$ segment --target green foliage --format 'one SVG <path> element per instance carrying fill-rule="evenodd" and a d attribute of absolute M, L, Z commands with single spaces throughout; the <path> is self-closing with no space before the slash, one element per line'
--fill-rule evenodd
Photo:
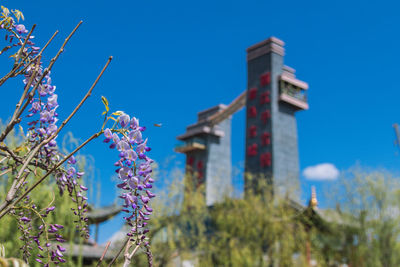
<path fill-rule="evenodd" d="M 28 265 L 23 261 L 19 259 L 13 258 L 4 258 L 0 257 L 0 267 L 28 267 Z"/>
<path fill-rule="evenodd" d="M 7 7 L 1 6 L 0 21 L 0 25 L 1 25 L 6 28 L 8 28 L 11 26 L 12 22 L 13 19 L 15 18 L 15 19 L 19 23 L 20 19 L 24 20 L 24 17 L 21 11 L 14 9 L 16 10 L 11 10 L 11 13 L 10 11 Z M 14 16 L 14 17 L 11 15 L 15 15 Z"/>
<path fill-rule="evenodd" d="M 346 227 L 343 232 L 344 237 L 342 256 L 347 259 L 352 266 L 372 266 L 376 267 L 393 266 L 400 266 L 400 190 L 400 182 L 399 177 L 395 177 L 386 171 L 364 171 L 357 167 L 351 170 L 344 175 L 341 182 L 341 188 L 337 190 L 336 198 L 336 202 L 341 204 L 338 208 L 342 221 L 351 227 Z"/>
<path fill-rule="evenodd" d="M 61 231 L 63 238 L 67 240 L 71 246 L 83 242 L 73 221 L 77 219 L 72 214 L 71 208 L 76 207 L 76 203 L 73 202 L 67 192 L 60 196 L 55 179 L 49 177 L 34 190 L 30 193 L 31 198 L 35 200 L 35 204 L 40 211 L 51 206 L 56 206 L 56 210 L 48 215 L 45 219 L 46 224 L 60 224 L 65 227 Z M 19 221 L 13 215 L 8 215 L 2 218 L 0 225 L 0 243 L 3 247 L 4 257 L 11 258 L 9 257 L 21 258 L 21 250 L 22 242 L 19 238 L 21 235 L 18 225 Z M 10 172 L 0 176 L 0 199 L 4 199 L 12 182 L 11 178 L 14 172 Z M 12 149 L 18 146 L 23 147 L 22 141 L 24 135 L 22 131 L 19 133 L 11 132 L 7 139 L 7 145 Z M 66 152 L 73 146 L 76 141 L 71 134 L 67 134 L 63 143 L 63 151 Z M 79 156 L 79 169 L 86 171 L 90 177 L 91 170 L 85 166 L 90 157 Z M 34 176 L 32 182 L 44 175 L 44 171 L 38 168 L 30 175 Z M 32 233 L 36 233 L 40 220 L 37 216 L 34 220 Z M 41 266 L 32 258 L 29 266 Z M 34 249 L 31 254 L 38 254 L 38 249 Z M 19 209 L 27 208 L 23 203 Z M 45 241 L 43 238 L 40 243 L 44 246 Z M 69 262 L 74 262 L 70 258 Z M 36 244 L 31 247 L 36 247 Z"/>
<path fill-rule="evenodd" d="M 304 249 L 307 234 L 299 218 L 302 214 L 290 207 L 286 198 L 272 200 L 271 190 L 268 184 L 258 185 L 263 188 L 264 195 L 256 194 L 249 192 L 244 199 L 234 199 L 226 198 L 223 202 L 210 207 L 205 206 L 204 185 L 195 185 L 196 178 L 187 176 L 184 181 L 177 179 L 173 180 L 164 197 L 160 197 L 154 213 L 159 216 L 153 219 L 151 223 L 153 232 L 152 245 L 156 266 L 175 266 L 178 261 L 190 260 L 200 266 L 268 266 L 272 264 L 279 264 L 279 266 L 305 266 Z M 146 258 L 139 255 L 134 262 L 140 266 L 145 266 Z M 176 205 L 177 201 L 180 205 Z"/>
<path fill-rule="evenodd" d="M 362 172 L 358 170 L 352 170 L 344 175 L 331 203 L 338 203 L 336 209 L 316 209 L 301 207 L 285 197 L 272 196 L 272 191 L 266 179 L 257 179 L 257 190 L 249 190 L 243 199 L 228 199 L 212 207 L 205 207 L 204 185 L 196 187 L 194 183 L 196 177 L 187 177 L 183 179 L 173 179 L 165 194 L 158 199 L 154 214 L 159 216 L 152 221 L 152 246 L 156 266 L 175 266 L 178 262 L 189 260 L 197 266 L 309 266 L 308 258 L 319 266 L 338 266 L 345 263 L 351 266 L 369 267 L 400 266 L 400 209 L 400 187 L 399 180 L 386 172 Z M 136 266 L 146 266 L 146 256 L 139 253 L 135 260 Z M 175 170 L 174 178 L 184 176 Z M 165 177 L 172 176 L 159 173 Z"/>

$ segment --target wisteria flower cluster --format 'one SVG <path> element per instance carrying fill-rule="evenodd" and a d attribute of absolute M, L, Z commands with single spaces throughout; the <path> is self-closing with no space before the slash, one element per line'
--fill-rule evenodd
<path fill-rule="evenodd" d="M 13 212 L 14 216 L 17 217 L 20 222 L 18 227 L 22 234 L 20 238 L 24 244 L 21 248 L 25 262 L 31 254 L 32 244 L 35 243 L 40 252 L 41 253 L 36 254 L 36 261 L 42 264 L 46 267 L 50 267 L 50 263 L 58 264 L 67 262 L 65 261 L 63 253 L 67 250 L 59 244 L 55 245 L 52 245 L 53 240 L 63 244 L 65 241 L 58 231 L 64 228 L 64 226 L 57 224 L 47 224 L 44 218 L 56 209 L 54 205 L 39 211 L 35 204 L 31 204 L 28 197 L 25 203 L 27 205 L 18 209 L 23 210 L 17 213 Z M 33 219 L 31 219 L 36 217 L 41 219 L 35 235 L 32 235 L 32 231 L 35 226 L 33 224 Z M 22 211 L 27 209 L 27 213 Z M 44 244 L 40 241 L 44 239 Z"/>
<path fill-rule="evenodd" d="M 36 254 L 36 261 L 46 266 L 67 262 L 63 257 L 64 248 L 60 245 L 65 241 L 59 232 L 64 226 L 57 224 L 47 224 L 45 218 L 51 212 L 55 210 L 55 205 L 40 211 L 28 194 L 29 190 L 27 179 L 32 169 L 27 169 L 28 165 L 43 169 L 49 174 L 54 173 L 61 195 L 66 189 L 76 205 L 72 212 L 77 216 L 75 222 L 84 237 L 88 238 L 89 234 L 86 215 L 87 207 L 85 192 L 87 188 L 80 183 L 83 173 L 76 170 L 76 159 L 72 156 L 67 157 L 59 151 L 56 140 L 59 130 L 57 123 L 58 96 L 55 92 L 57 87 L 51 83 L 50 69 L 56 58 L 54 58 L 48 67 L 44 68 L 41 59 L 42 50 L 34 44 L 34 38 L 31 34 L 34 28 L 29 32 L 24 25 L 18 22 L 24 17 L 21 12 L 17 10 L 10 11 L 1 5 L 0 29 L 5 30 L 5 40 L 7 45 L 0 51 L 0 55 L 16 46 L 17 52 L 11 56 L 15 60 L 13 70 L 0 80 L 0 85 L 9 78 L 23 74 L 24 91 L 15 111 L 13 117 L 0 137 L 1 143 L 10 131 L 21 121 L 21 115 L 28 111 L 25 116 L 29 118 L 28 127 L 25 143 L 13 151 L 6 146 L 0 147 L 11 159 L 0 165 L 5 174 L 10 170 L 17 174 L 4 202 L 0 207 L 0 211 L 4 211 L 12 201 L 22 194 L 24 203 L 8 211 L 17 218 L 18 226 L 22 234 L 21 239 L 24 244 L 21 249 L 26 260 L 31 254 L 34 243 L 42 253 Z M 42 222 L 37 228 L 31 223 L 37 219 Z M 67 166 L 62 166 L 62 158 L 68 159 Z M 41 240 L 45 240 L 45 245 L 41 244 Z"/>
<path fill-rule="evenodd" d="M 117 186 L 122 190 L 120 197 L 124 200 L 123 211 L 128 214 L 124 218 L 131 229 L 128 235 L 134 238 L 137 245 L 149 246 L 145 236 L 149 231 L 147 226 L 149 217 L 153 210 L 150 205 L 150 200 L 156 196 L 151 191 L 154 181 L 151 176 L 152 174 L 152 166 L 153 160 L 146 155 L 151 149 L 147 146 L 148 140 L 143 138 L 143 133 L 146 128 L 139 125 L 139 120 L 122 112 L 112 113 L 118 115 L 112 128 L 105 128 L 104 133 L 105 138 L 104 142 L 110 144 L 109 147 L 118 151 L 119 160 L 115 162 L 116 169 L 120 182 Z M 105 101 L 106 107 L 108 111 L 108 102 Z"/>
<path fill-rule="evenodd" d="M 92 140 L 104 134 L 106 143 L 109 143 L 109 147 L 118 151 L 119 159 L 115 164 L 120 182 L 118 186 L 122 191 L 120 198 L 124 200 L 123 211 L 128 214 L 123 218 L 130 227 L 124 266 L 126 266 L 139 247 L 143 248 L 150 266 L 152 266 L 152 256 L 147 236 L 149 217 L 153 210 L 149 202 L 156 196 L 151 191 L 154 181 L 151 176 L 153 160 L 146 155 L 151 149 L 147 146 L 148 140 L 143 138 L 144 127 L 139 126 L 139 120 L 122 112 L 116 112 L 109 115 L 108 101 L 103 97 L 102 99 L 106 109 L 102 128 L 67 155 L 61 153 L 56 140 L 59 133 L 85 102 L 108 66 L 113 57 L 110 57 L 95 81 L 81 101 L 62 123 L 58 124 L 58 96 L 56 92 L 56 86 L 52 83 L 51 70 L 69 40 L 82 22 L 79 23 L 66 39 L 46 68 L 42 61 L 42 53 L 51 42 L 58 30 L 42 48 L 35 45 L 33 33 L 35 25 L 29 30 L 18 21 L 25 19 L 19 10 L 9 10 L 1 5 L 0 28 L 4 33 L 6 45 L 0 50 L 0 54 L 17 50 L 10 56 L 15 61 L 9 73 L 0 79 L 0 86 L 5 83 L 8 79 L 22 75 L 23 79 L 24 89 L 10 121 L 0 135 L 0 177 L 4 175 L 11 179 L 5 200 L 0 203 L 0 219 L 7 214 L 16 218 L 23 243 L 22 250 L 26 263 L 35 245 L 39 252 L 35 257 L 35 261 L 45 266 L 59 265 L 66 262 L 64 255 L 67 251 L 62 245 L 65 241 L 61 234 L 63 225 L 46 223 L 46 217 L 57 209 L 51 203 L 46 207 L 37 207 L 29 193 L 48 177 L 53 176 L 61 194 L 67 192 L 76 206 L 71 210 L 76 216 L 75 225 L 85 239 L 89 237 L 86 213 L 88 209 L 86 193 L 88 189 L 82 183 L 83 172 L 77 169 L 77 160 L 73 155 Z M 19 147 L 11 149 L 5 142 L 6 137 L 23 119 L 27 119 L 28 128 L 25 140 Z M 112 127 L 104 129 L 110 120 L 116 121 Z M 41 169 L 38 175 L 37 169 Z"/>

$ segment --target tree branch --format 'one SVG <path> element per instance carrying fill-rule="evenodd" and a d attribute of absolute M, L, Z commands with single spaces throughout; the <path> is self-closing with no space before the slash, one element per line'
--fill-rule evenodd
<path fill-rule="evenodd" d="M 105 65 L 100 73 L 88 91 L 84 97 L 76 107 L 71 113 L 62 123 L 55 133 L 54 134 L 54 135 L 58 135 L 58 134 L 62 129 L 75 114 L 80 108 L 87 99 L 91 95 L 92 91 L 107 68 L 111 61 L 113 57 L 111 56 L 110 56 L 107 61 Z"/>
<path fill-rule="evenodd" d="M 14 206 L 17 204 L 34 189 L 42 182 L 51 174 L 55 171 L 65 162 L 72 156 L 86 145 L 91 141 L 96 138 L 102 134 L 102 130 L 101 132 L 96 133 L 89 138 L 84 142 L 68 155 L 61 161 L 52 168 L 43 176 L 37 181 L 28 189 L 16 200 L 11 204 L 11 203 L 4 204 L 8 201 L 3 202 L 0 206 L 0 219 Z M 41 144 L 47 143 L 51 141 L 51 137 L 42 142 Z M 36 146 L 39 147 L 40 145 Z"/>
<path fill-rule="evenodd" d="M 117 254 L 116 254 L 112 260 L 109 264 L 108 267 L 111 267 L 124 249 L 127 245 L 131 237 L 128 237 Z"/>
<path fill-rule="evenodd" d="M 24 59 L 19 63 L 14 65 L 11 71 L 2 78 L 0 80 L 0 86 L 8 79 L 11 77 L 13 77 L 16 71 L 23 65 Z M 22 45 L 20 49 L 21 53 L 22 53 L 26 45 L 26 44 L 30 37 L 32 33 L 36 26 L 36 24 L 34 24 L 31 29 Z"/>
<path fill-rule="evenodd" d="M 20 122 L 19 117 L 25 109 L 27 106 L 30 100 L 33 96 L 36 90 L 41 83 L 44 78 L 51 70 L 54 64 L 59 57 L 62 52 L 63 52 L 66 45 L 70 39 L 82 23 L 82 21 L 80 21 L 70 34 L 68 36 L 65 40 L 61 47 L 54 58 L 52 58 L 49 65 L 43 72 L 40 79 L 39 80 L 35 85 L 28 97 L 24 105 L 19 111 L 16 117 L 10 121 L 3 133 L 0 136 L 0 142 L 3 142 L 6 137 L 16 124 Z"/>
<path fill-rule="evenodd" d="M 108 241 L 102 255 L 97 264 L 96 267 L 98 267 L 102 264 L 101 263 L 103 260 L 109 247 L 111 243 L 111 241 Z"/>

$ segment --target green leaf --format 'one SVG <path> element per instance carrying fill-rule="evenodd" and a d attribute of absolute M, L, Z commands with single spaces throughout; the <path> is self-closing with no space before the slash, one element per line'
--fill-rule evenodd
<path fill-rule="evenodd" d="M 109 110 L 109 106 L 108 108 L 109 103 L 107 99 L 105 98 L 107 97 L 102 96 L 101 98 L 104 105 L 106 109 L 106 112 L 110 111 Z"/>
<path fill-rule="evenodd" d="M 122 111 L 117 111 L 113 113 L 112 114 L 112 115 L 117 116 L 123 115 L 125 113 Z"/>
<path fill-rule="evenodd" d="M 2 11 L 3 11 L 2 15 L 5 17 L 8 17 L 9 13 L 10 13 L 8 8 L 7 8 L 3 6 L 1 6 Z"/>
<path fill-rule="evenodd" d="M 20 19 L 24 20 L 24 17 L 21 11 L 17 10 L 12 10 L 13 13 L 17 19 L 18 23 Z"/>

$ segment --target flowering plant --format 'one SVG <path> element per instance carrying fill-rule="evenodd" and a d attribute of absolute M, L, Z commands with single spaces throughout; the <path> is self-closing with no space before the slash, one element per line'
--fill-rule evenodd
<path fill-rule="evenodd" d="M 58 33 L 57 30 L 42 48 L 35 45 L 34 31 L 35 25 L 29 30 L 19 22 L 25 18 L 20 11 L 1 6 L 0 29 L 4 34 L 6 45 L 1 49 L 0 55 L 12 52 L 13 65 L 10 71 L 0 79 L 0 86 L 10 79 L 16 77 L 23 77 L 24 89 L 10 120 L 0 135 L 0 176 L 10 181 L 5 200 L 0 199 L 0 219 L 7 215 L 15 217 L 21 234 L 23 258 L 27 262 L 33 247 L 39 248 L 40 253 L 35 256 L 36 261 L 44 266 L 58 265 L 66 261 L 64 255 L 67 249 L 61 244 L 65 242 L 61 234 L 63 225 L 46 223 L 46 217 L 57 208 L 50 203 L 47 207 L 38 207 L 30 196 L 31 192 L 46 179 L 54 179 L 57 184 L 60 194 L 67 193 L 76 204 L 72 211 L 76 219 L 76 227 L 84 238 L 88 238 L 89 234 L 86 213 L 88 208 L 86 193 L 88 189 L 82 183 L 83 171 L 77 171 L 75 154 L 87 144 L 104 133 L 106 143 L 111 142 L 110 147 L 119 150 L 119 159 L 115 164 L 121 183 L 117 186 L 125 192 L 120 196 L 124 201 L 124 211 L 130 215 L 124 218 L 131 227 L 127 240 L 121 250 L 125 249 L 125 266 L 130 262 L 132 257 L 140 247 L 144 247 L 149 260 L 149 265 L 152 265 L 152 257 L 146 233 L 149 231 L 146 225 L 152 210 L 149 204 L 150 199 L 155 196 L 149 191 L 152 187 L 151 168 L 152 161 L 146 154 L 150 149 L 147 145 L 147 140 L 141 136 L 146 127 L 139 127 L 139 120 L 122 112 L 109 113 L 109 105 L 106 97 L 102 98 L 105 108 L 103 125 L 100 130 L 92 135 L 69 154 L 65 154 L 60 151 L 56 140 L 60 133 L 88 98 L 111 61 L 110 57 L 87 93 L 66 119 L 60 125 L 57 112 L 58 104 L 58 96 L 51 78 L 51 69 L 82 22 L 73 29 L 47 67 L 42 62 L 43 53 Z M 26 119 L 27 132 L 23 142 L 13 150 L 7 143 L 7 137 L 18 125 L 22 131 Z M 39 170 L 44 173 L 39 179 L 33 180 Z M 105 128 L 110 121 L 115 121 L 111 127 Z"/>

